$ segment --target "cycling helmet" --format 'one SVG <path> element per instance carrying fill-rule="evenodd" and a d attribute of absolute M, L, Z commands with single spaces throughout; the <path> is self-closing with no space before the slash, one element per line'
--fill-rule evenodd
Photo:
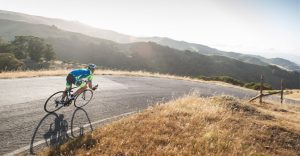
<path fill-rule="evenodd" d="M 94 64 L 88 64 L 88 68 L 91 69 L 95 69 L 97 66 Z"/>

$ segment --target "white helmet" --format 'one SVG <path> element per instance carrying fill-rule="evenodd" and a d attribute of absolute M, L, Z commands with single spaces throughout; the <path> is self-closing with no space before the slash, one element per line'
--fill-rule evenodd
<path fill-rule="evenodd" d="M 95 69 L 97 66 L 94 64 L 88 64 L 88 68 L 91 69 Z"/>

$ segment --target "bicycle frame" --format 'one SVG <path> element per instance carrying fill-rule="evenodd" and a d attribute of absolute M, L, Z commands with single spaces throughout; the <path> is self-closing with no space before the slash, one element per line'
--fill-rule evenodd
<path fill-rule="evenodd" d="M 73 89 L 75 89 L 79 87 L 74 87 L 72 88 L 71 88 L 67 90 L 66 91 L 66 92 L 69 96 L 72 91 L 73 93 Z"/>
<path fill-rule="evenodd" d="M 73 87 L 66 91 L 67 99 L 68 102 L 74 101 L 72 100 L 70 101 L 69 97 L 71 96 L 71 92 L 74 92 L 72 90 L 80 87 L 77 86 L 75 87 Z M 83 95 L 82 97 L 85 101 L 85 92 L 83 92 Z M 95 86 L 98 87 L 98 84 Z M 86 82 L 88 81 L 83 81 Z"/>
<path fill-rule="evenodd" d="M 97 85 L 92 88 L 94 89 L 87 89 L 85 90 L 73 99 L 71 100 L 70 96 L 74 89 L 78 88 L 80 87 L 73 87 L 64 91 L 59 91 L 51 95 L 47 100 L 44 105 L 44 110 L 49 113 L 55 112 L 56 111 L 64 106 L 69 106 L 74 100 L 74 106 L 80 108 L 78 107 L 82 107 L 89 103 L 93 96 L 93 90 L 97 89 L 98 87 L 98 83 Z M 80 100 L 81 99 L 84 100 L 83 103 Z M 51 109 L 52 105 L 55 108 Z M 52 102 L 48 104 L 49 101 L 51 101 Z M 76 102 L 79 100 L 79 103 L 78 101 L 76 105 Z M 80 99 L 79 99 L 78 98 L 80 95 Z M 65 97 L 62 97 L 63 96 Z M 64 101 L 61 101 L 62 100 Z M 52 103 L 53 102 L 55 103 Z M 63 105 L 60 105 L 61 104 Z"/>
<path fill-rule="evenodd" d="M 71 94 L 71 92 L 74 92 L 72 90 L 80 87 L 77 86 L 75 87 L 73 87 L 66 91 L 67 95 L 70 96 Z M 87 81 L 83 80 L 83 82 L 89 82 Z"/>

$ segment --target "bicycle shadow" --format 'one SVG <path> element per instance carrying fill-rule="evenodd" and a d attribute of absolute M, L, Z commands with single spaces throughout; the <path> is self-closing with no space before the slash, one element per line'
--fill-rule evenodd
<path fill-rule="evenodd" d="M 84 135 L 85 131 L 92 131 L 94 130 L 89 117 L 87 111 L 82 108 L 77 108 L 74 112 L 72 116 L 71 123 L 71 136 L 74 138 L 76 138 L 80 136 Z M 88 123 L 84 122 L 84 119 L 83 122 L 80 120 L 76 120 L 74 119 L 81 118 L 82 120 L 82 116 L 85 116 Z"/>
<path fill-rule="evenodd" d="M 68 121 L 63 114 L 51 113 L 46 114 L 40 121 L 36 128 L 35 129 L 30 143 L 30 147 L 29 150 L 30 154 L 35 155 L 39 145 L 44 144 L 48 147 L 56 147 L 62 144 L 68 140 L 71 139 L 84 135 L 85 132 L 89 131 L 93 131 L 93 128 L 89 117 L 87 111 L 82 108 L 78 108 L 73 112 L 71 120 L 71 124 L 70 125 Z M 40 140 L 36 142 L 35 143 L 36 140 Z"/>

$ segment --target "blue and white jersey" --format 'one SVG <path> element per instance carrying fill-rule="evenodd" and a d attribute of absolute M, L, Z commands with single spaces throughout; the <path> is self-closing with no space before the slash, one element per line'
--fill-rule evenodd
<path fill-rule="evenodd" d="M 91 70 L 83 68 L 84 69 L 76 69 L 69 73 L 75 77 L 76 81 L 83 79 L 88 79 L 86 80 L 91 81 L 93 78 L 93 74 Z"/>

